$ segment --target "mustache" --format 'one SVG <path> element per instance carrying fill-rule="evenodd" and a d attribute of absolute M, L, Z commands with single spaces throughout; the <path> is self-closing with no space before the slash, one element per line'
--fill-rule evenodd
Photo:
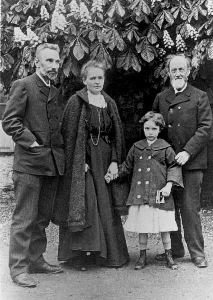
<path fill-rule="evenodd" d="M 51 71 L 46 72 L 50 74 L 51 73 L 57 74 L 57 71 L 55 70 L 49 70 Z"/>

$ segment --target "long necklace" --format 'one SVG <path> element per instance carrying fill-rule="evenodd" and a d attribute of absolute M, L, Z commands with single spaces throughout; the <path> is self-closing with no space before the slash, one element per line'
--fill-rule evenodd
<path fill-rule="evenodd" d="M 94 141 L 92 133 L 90 133 L 91 140 L 94 146 L 97 146 L 99 142 L 100 138 L 101 126 L 101 109 L 99 108 L 95 108 L 97 109 L 98 117 L 99 125 L 98 130 L 98 134 L 96 142 Z"/>

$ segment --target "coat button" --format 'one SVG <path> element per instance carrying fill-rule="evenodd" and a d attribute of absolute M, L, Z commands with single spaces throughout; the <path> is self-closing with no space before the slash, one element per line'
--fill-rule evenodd
<path fill-rule="evenodd" d="M 138 172 L 141 172 L 141 168 L 140 169 L 139 167 Z"/>
<path fill-rule="evenodd" d="M 137 184 L 140 185 L 141 183 L 141 181 L 138 181 Z"/>
<path fill-rule="evenodd" d="M 150 170 L 150 168 L 147 168 L 147 172 L 151 171 Z"/>
<path fill-rule="evenodd" d="M 140 199 L 141 197 L 141 195 L 137 195 L 137 198 Z"/>
<path fill-rule="evenodd" d="M 149 183 L 149 181 L 145 181 L 145 184 L 148 185 Z"/>
<path fill-rule="evenodd" d="M 140 160 L 141 159 L 144 157 L 140 156 Z"/>

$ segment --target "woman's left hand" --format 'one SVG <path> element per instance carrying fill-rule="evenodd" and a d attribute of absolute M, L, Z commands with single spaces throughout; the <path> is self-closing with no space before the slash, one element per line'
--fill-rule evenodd
<path fill-rule="evenodd" d="M 117 162 L 112 162 L 109 167 L 107 172 L 111 174 L 114 180 L 115 179 L 118 177 L 118 166 Z"/>

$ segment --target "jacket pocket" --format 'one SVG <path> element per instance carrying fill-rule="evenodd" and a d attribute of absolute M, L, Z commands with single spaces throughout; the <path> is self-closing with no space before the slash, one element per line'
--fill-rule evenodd
<path fill-rule="evenodd" d="M 38 145 L 40 146 L 30 147 L 29 148 L 31 152 L 36 152 L 34 153 L 38 152 L 42 152 L 40 151 L 44 149 L 44 145 Z"/>

